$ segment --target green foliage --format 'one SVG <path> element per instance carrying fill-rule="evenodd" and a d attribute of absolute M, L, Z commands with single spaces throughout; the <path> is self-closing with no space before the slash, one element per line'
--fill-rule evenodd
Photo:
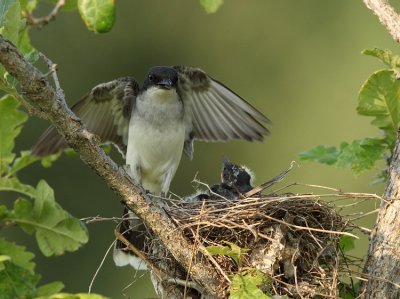
<path fill-rule="evenodd" d="M 24 151 L 18 156 L 14 151 L 15 141 L 27 119 L 27 115 L 19 109 L 18 95 L 13 84 L 9 79 L 2 81 L 0 88 L 9 93 L 0 99 L 0 192 L 12 192 L 17 195 L 12 208 L 0 204 L 0 228 L 6 229 L 10 226 L 18 226 L 29 234 L 35 233 L 36 239 L 40 249 L 45 256 L 60 255 L 68 251 L 74 251 L 87 242 L 88 238 L 87 230 L 81 222 L 62 209 L 55 201 L 53 191 L 45 181 L 41 180 L 36 188 L 19 181 L 18 173 L 36 161 L 42 160 L 42 164 L 49 165 L 59 156 L 55 155 L 42 159 L 31 155 L 29 151 Z M 0 298 L 73 298 L 91 299 L 104 298 L 99 295 L 74 294 L 59 293 L 65 286 L 60 282 L 53 282 L 42 286 L 38 286 L 41 276 L 35 273 L 34 254 L 28 251 L 23 247 L 0 238 Z"/>
<path fill-rule="evenodd" d="M 33 274 L 34 273 L 35 263 L 31 260 L 34 258 L 34 254 L 30 252 L 26 251 L 26 248 L 22 246 L 19 246 L 13 243 L 8 242 L 0 237 L 0 252 L 4 255 L 9 257 L 10 258 L 6 261 L 10 261 L 17 266 L 18 266 L 24 269 Z"/>
<path fill-rule="evenodd" d="M 362 86 L 359 92 L 358 100 L 357 113 L 364 116 L 373 117 L 371 124 L 377 127 L 383 133 L 383 137 L 368 137 L 361 140 L 355 140 L 350 143 L 343 142 L 339 148 L 320 145 L 299 154 L 300 159 L 315 161 L 329 165 L 335 165 L 342 168 L 347 167 L 351 169 L 353 173 L 357 175 L 365 171 L 373 168 L 376 162 L 391 156 L 395 143 L 400 120 L 400 82 L 398 79 L 398 72 L 400 64 L 400 57 L 387 50 L 376 49 L 364 50 L 363 54 L 378 58 L 390 68 L 388 69 L 378 70 L 369 77 Z"/>
<path fill-rule="evenodd" d="M 270 283 L 266 276 L 261 272 L 255 269 L 249 269 L 245 271 L 241 271 L 243 256 L 250 250 L 248 249 L 242 248 L 233 243 L 227 241 L 223 241 L 230 246 L 210 246 L 206 247 L 209 254 L 216 255 L 224 255 L 232 258 L 235 262 L 239 270 L 239 272 L 232 276 L 232 279 L 230 287 L 230 294 L 229 299 L 266 299 L 273 298 L 265 293 L 270 289 Z"/>
<path fill-rule="evenodd" d="M 78 0 L 78 8 L 82 18 L 84 22 L 88 29 L 96 33 L 105 33 L 111 30 L 115 22 L 115 5 L 114 0 Z"/>
<path fill-rule="evenodd" d="M 396 69 L 400 67 L 400 56 L 396 55 L 395 55 L 389 50 L 385 50 L 377 48 L 373 48 L 375 49 L 366 49 L 362 51 L 362 54 L 378 58 L 389 67 L 393 69 Z"/>
<path fill-rule="evenodd" d="M 344 235 L 340 238 L 339 242 L 339 246 L 342 251 L 345 252 L 352 250 L 355 248 L 354 242 L 354 238 L 349 236 Z"/>
<path fill-rule="evenodd" d="M 16 110 L 18 103 L 12 96 L 6 94 L 0 101 L 0 165 L 0 176 L 6 169 L 7 165 L 11 163 L 14 159 L 15 155 L 13 152 L 14 144 L 14 140 L 21 130 L 21 126 L 27 119 L 27 115 L 20 111 Z"/>
<path fill-rule="evenodd" d="M 387 148 L 386 141 L 382 139 L 374 138 L 367 138 L 363 140 L 355 140 L 350 144 L 345 142 L 341 144 L 340 149 L 340 154 L 337 161 L 336 165 L 339 167 L 350 167 L 354 174 L 359 174 L 366 170 L 371 169 L 374 165 L 377 160 L 383 159 L 385 153 Z"/>
<path fill-rule="evenodd" d="M 230 246 L 210 246 L 206 247 L 207 250 L 210 254 L 215 255 L 223 255 L 231 257 L 235 262 L 238 268 L 240 269 L 242 265 L 242 259 L 243 255 L 247 253 L 249 249 L 242 248 L 238 246 L 233 243 L 227 241 L 223 242 L 227 244 Z"/>
<path fill-rule="evenodd" d="M 41 286 L 38 288 L 37 289 L 37 293 L 36 295 L 40 297 L 47 296 L 51 296 L 54 294 L 58 293 L 64 288 L 64 284 L 60 282 L 56 281 L 57 282 L 52 282 Z"/>
<path fill-rule="evenodd" d="M 29 271 L 11 262 L 6 262 L 4 269 L 0 273 L 0 298 L 31 298 L 35 297 L 36 293 L 36 286 L 41 276 L 32 273 Z"/>
<path fill-rule="evenodd" d="M 222 6 L 223 2 L 223 0 L 200 0 L 200 3 L 207 13 L 210 14 L 214 13 Z"/>
<path fill-rule="evenodd" d="M 400 117 L 399 112 L 399 105 L 400 101 L 399 97 L 400 93 L 400 81 L 396 79 L 396 73 L 392 70 L 380 70 L 371 75 L 363 85 L 359 93 L 357 112 L 361 115 L 374 117 L 372 124 L 384 131 L 389 139 L 394 141 L 396 137 L 396 133 Z"/>
<path fill-rule="evenodd" d="M 20 195 L 14 202 L 13 210 L 4 205 L 0 205 L 0 227 L 4 229 L 11 225 L 17 225 L 29 234 L 35 233 L 39 247 L 43 254 L 47 256 L 63 254 L 67 251 L 74 251 L 87 242 L 88 238 L 87 230 L 79 220 L 73 217 L 61 208 L 55 201 L 53 191 L 44 180 L 40 181 L 36 188 L 23 183 L 18 179 L 17 175 L 21 170 L 40 159 L 30 155 L 29 151 L 24 151 L 17 158 L 14 152 L 15 139 L 20 132 L 27 117 L 25 113 L 19 110 L 19 104 L 13 96 L 7 95 L 0 100 L 0 112 L 2 116 L 0 120 L 0 163 L 1 167 L 0 176 L 0 191 L 11 191 Z M 37 286 L 41 276 L 34 272 L 35 265 L 33 261 L 34 255 L 23 247 L 0 238 L 0 298 L 75 298 L 90 299 L 103 298 L 99 295 L 73 294 L 58 294 L 64 286 L 59 282 L 55 282 L 41 286 Z M 55 157 L 51 157 L 46 163 L 52 161 Z"/>
<path fill-rule="evenodd" d="M 11 191 L 20 193 L 28 196 L 32 198 L 34 197 L 35 190 L 32 186 L 21 183 L 16 177 L 11 177 L 13 178 L 1 178 L 0 183 L 0 191 Z"/>
<path fill-rule="evenodd" d="M 16 244 L 8 242 L 4 239 L 0 239 L 0 252 L 3 257 L 9 257 L 6 259 L 2 259 L 0 271 L 0 298 L 32 298 L 41 294 L 45 294 L 44 290 L 54 290 L 52 294 L 61 290 L 64 286 L 61 282 L 56 282 L 42 286 L 37 289 L 37 284 L 41 276 L 34 273 L 35 263 L 33 262 L 34 254 L 27 251 L 25 247 L 16 245 Z"/>
<path fill-rule="evenodd" d="M 373 168 L 376 161 L 383 159 L 385 154 L 390 147 L 386 144 L 387 140 L 375 138 L 366 138 L 363 140 L 355 140 L 350 144 L 346 142 L 342 143 L 339 149 L 335 147 L 327 147 L 320 145 L 307 151 L 299 153 L 300 158 L 303 160 L 313 160 L 324 164 L 331 165 L 335 164 L 339 167 L 348 167 L 357 175 L 366 170 Z"/>
<path fill-rule="evenodd" d="M 17 194 L 12 208 L 0 204 L 0 228 L 4 230 L 11 226 L 18 226 L 24 231 L 30 234 L 34 233 L 40 250 L 45 256 L 60 255 L 68 251 L 75 251 L 88 241 L 88 234 L 84 225 L 64 210 L 56 203 L 53 191 L 44 180 L 40 181 L 36 188 L 21 182 L 18 177 L 18 173 L 33 163 L 40 161 L 44 167 L 49 167 L 60 155 L 53 155 L 43 158 L 32 156 L 29 151 L 23 151 L 19 154 L 14 152 L 15 140 L 20 133 L 27 119 L 27 115 L 19 109 L 19 100 L 22 98 L 16 87 L 16 81 L 0 65 L 0 89 L 7 93 L 0 100 L 0 192 L 8 191 Z M 34 298 L 99 299 L 104 297 L 93 294 L 77 294 L 59 293 L 65 286 L 60 282 L 53 282 L 39 286 L 41 276 L 35 273 L 34 254 L 28 251 L 23 247 L 0 238 L 0 298 Z M 38 58 L 38 51 L 31 45 L 28 32 L 22 13 L 32 13 L 36 8 L 39 1 L 35 0 L 2 0 L 0 4 L 0 34 L 16 45 L 30 63 L 36 62 Z M 71 0 L 66 3 L 69 8 L 77 7 L 77 1 Z"/>
<path fill-rule="evenodd" d="M 269 281 L 261 271 L 255 270 L 251 270 L 244 272 L 240 272 L 234 275 L 230 287 L 230 294 L 229 299 L 270 299 L 273 298 L 265 293 L 265 289 L 269 289 Z"/>
<path fill-rule="evenodd" d="M 17 0 L 2 0 L 0 3 L 0 34 L 15 44 L 17 44 L 20 28 L 26 24 L 21 19 L 21 11 L 20 2 Z"/>
<path fill-rule="evenodd" d="M 353 284 L 340 282 L 339 287 L 339 298 L 344 299 L 352 299 L 359 298 L 359 293 L 360 283 L 358 282 Z"/>
<path fill-rule="evenodd" d="M 88 238 L 87 230 L 79 220 L 71 216 L 65 211 L 55 202 L 53 190 L 48 186 L 46 182 L 42 180 L 37 186 L 33 204 L 30 200 L 22 199 L 16 200 L 14 206 L 14 212 L 9 215 L 8 220 L 13 221 L 21 226 L 26 232 L 30 233 L 35 232 L 37 242 L 44 256 L 59 255 L 63 254 L 67 251 L 74 251 L 87 242 Z"/>
<path fill-rule="evenodd" d="M 319 145 L 307 151 L 299 153 L 300 158 L 303 160 L 313 160 L 324 164 L 331 165 L 336 163 L 338 159 L 339 154 L 339 150 L 335 147 L 328 147 L 321 145 Z"/>

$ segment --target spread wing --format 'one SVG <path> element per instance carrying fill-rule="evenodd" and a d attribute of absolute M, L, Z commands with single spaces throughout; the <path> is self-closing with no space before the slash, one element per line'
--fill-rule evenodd
<path fill-rule="evenodd" d="M 130 116 L 132 107 L 139 90 L 138 84 L 132 77 L 123 77 L 109 82 L 100 84 L 93 88 L 90 93 L 86 95 L 74 105 L 70 108 L 82 121 L 89 131 L 99 136 L 103 143 L 114 143 L 124 155 L 126 153 L 126 149 Z M 59 151 L 68 147 L 68 145 L 65 140 L 57 131 L 54 127 L 49 127 L 42 135 L 32 149 L 32 153 L 38 156 L 43 156 L 59 152 Z"/>
<path fill-rule="evenodd" d="M 179 76 L 178 90 L 184 102 L 185 107 L 186 127 L 185 153 L 191 158 L 193 150 L 193 139 L 208 141 L 224 141 L 232 139 L 244 139 L 249 141 L 256 140 L 262 141 L 264 136 L 270 134 L 269 130 L 262 123 L 271 123 L 268 118 L 242 98 L 223 84 L 212 78 L 200 69 L 182 66 L 175 66 Z"/>

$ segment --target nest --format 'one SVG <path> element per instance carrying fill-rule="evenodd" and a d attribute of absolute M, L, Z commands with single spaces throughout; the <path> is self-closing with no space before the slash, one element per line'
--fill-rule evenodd
<path fill-rule="evenodd" d="M 272 279 L 271 290 L 273 294 L 294 296 L 311 297 L 316 295 L 329 296 L 336 296 L 337 291 L 339 246 L 340 233 L 345 229 L 345 224 L 341 216 L 336 213 L 334 207 L 318 200 L 292 194 L 259 196 L 234 200 L 235 201 L 216 198 L 192 202 L 182 202 L 169 213 L 188 238 L 196 245 L 206 248 L 210 246 L 227 246 L 227 244 L 234 244 L 248 251 L 243 255 L 240 269 L 235 261 L 231 257 L 224 255 L 211 256 L 220 266 L 219 270 L 222 276 L 228 277 L 244 269 L 255 268 L 266 274 Z M 227 280 L 223 281 L 222 287 L 228 288 Z"/>
<path fill-rule="evenodd" d="M 339 273 L 343 271 L 340 260 L 342 255 L 339 245 L 340 238 L 348 233 L 348 223 L 338 213 L 333 203 L 330 203 L 310 194 L 262 194 L 261 190 L 279 181 L 289 169 L 261 187 L 255 188 L 251 186 L 251 175 L 247 169 L 225 161 L 220 184 L 209 187 L 207 191 L 174 203 L 168 210 L 169 215 L 178 226 L 204 256 L 220 275 L 221 287 L 228 297 L 229 287 L 233 275 L 256 269 L 268 277 L 261 289 L 266 290 L 272 295 L 286 295 L 290 298 L 312 298 L 319 295 L 325 298 L 338 298 Z M 242 252 L 239 260 L 223 254 L 208 254 L 210 246 L 230 247 L 239 246 Z M 160 253 L 157 249 L 157 261 L 173 257 L 167 251 L 160 259 Z M 148 244 L 147 248 L 152 248 L 154 257 L 154 238 L 152 238 L 152 245 Z M 186 279 L 186 274 L 180 267 L 181 278 Z M 151 261 L 152 252 L 148 252 Z"/>

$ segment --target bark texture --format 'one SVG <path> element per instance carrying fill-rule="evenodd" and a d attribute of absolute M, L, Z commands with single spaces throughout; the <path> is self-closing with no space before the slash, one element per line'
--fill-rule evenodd
<path fill-rule="evenodd" d="M 375 227 L 370 236 L 370 243 L 368 255 L 364 271 L 365 278 L 369 280 L 364 285 L 363 294 L 363 298 L 400 298 L 400 202 L 399 198 L 400 190 L 400 144 L 398 142 L 393 153 L 389 169 L 389 179 L 384 196 L 389 202 L 382 202 L 381 207 Z M 398 141 L 400 136 L 398 132 Z"/>
<path fill-rule="evenodd" d="M 375 15 L 379 18 L 380 22 L 385 26 L 393 38 L 398 42 L 400 42 L 400 18 L 399 14 L 395 11 L 393 7 L 391 7 L 387 0 L 363 0 L 366 6 L 373 11 Z"/>
<path fill-rule="evenodd" d="M 368 280 L 363 283 L 362 292 L 362 298 L 400 298 L 400 202 L 399 198 L 400 190 L 400 134 L 398 133 L 397 143 L 391 158 L 388 176 L 388 182 L 385 190 L 384 197 L 388 200 L 382 203 L 376 224 L 370 236 L 370 242 L 368 254 L 363 274 Z M 400 16 L 390 4 L 387 0 L 363 0 L 366 6 L 371 9 L 395 40 L 400 43 Z"/>
<path fill-rule="evenodd" d="M 197 252 L 193 257 L 192 245 L 184 236 L 180 230 L 174 225 L 164 211 L 146 196 L 143 190 L 134 183 L 122 168 L 118 167 L 104 152 L 99 146 L 99 141 L 97 137 L 89 132 L 66 105 L 62 92 L 54 90 L 48 81 L 46 76 L 25 60 L 16 47 L 0 35 L 0 62 L 9 73 L 19 81 L 21 89 L 21 94 L 50 121 L 65 138 L 71 147 L 78 152 L 80 158 L 100 176 L 110 188 L 118 194 L 122 199 L 144 222 L 159 238 L 168 250 L 184 269 L 190 269 L 190 278 L 203 288 L 206 295 L 212 298 L 218 298 L 223 296 L 218 293 L 218 281 L 215 270 L 202 259 L 198 258 L 201 254 Z"/>

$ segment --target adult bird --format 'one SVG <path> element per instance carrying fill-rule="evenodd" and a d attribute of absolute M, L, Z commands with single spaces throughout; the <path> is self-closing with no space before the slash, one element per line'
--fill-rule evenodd
<path fill-rule="evenodd" d="M 262 141 L 265 135 L 269 135 L 269 131 L 263 124 L 271 121 L 237 94 L 199 69 L 185 66 L 157 66 L 150 69 L 141 88 L 134 78 L 125 77 L 97 85 L 71 108 L 91 132 L 98 135 L 103 143 L 114 143 L 125 157 L 131 177 L 152 194 L 158 195 L 167 193 L 180 161 L 183 151 L 191 160 L 193 157 L 193 140 L 212 141 L 226 141 L 232 139 L 258 140 Z M 36 145 L 32 148 L 32 154 L 43 156 L 57 152 L 69 146 L 63 137 L 58 134 L 54 127 L 50 127 L 40 138 Z M 121 258 L 119 263 L 114 253 L 114 259 L 120 266 L 129 263 Z"/>

